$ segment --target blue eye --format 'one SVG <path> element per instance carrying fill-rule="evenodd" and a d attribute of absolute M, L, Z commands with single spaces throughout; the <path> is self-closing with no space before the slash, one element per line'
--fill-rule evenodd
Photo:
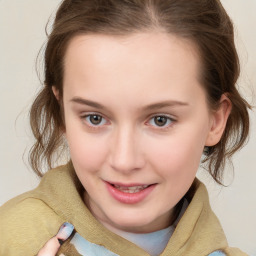
<path fill-rule="evenodd" d="M 161 127 L 159 128 L 164 127 L 162 128 L 167 127 L 175 120 L 173 120 L 169 117 L 164 115 L 158 115 L 160 116 L 155 116 L 149 120 L 149 124 L 156 127 Z"/>
<path fill-rule="evenodd" d="M 107 123 L 107 120 L 100 115 L 96 114 L 88 114 L 90 115 L 86 115 L 85 118 L 86 122 L 91 126 L 101 126 Z"/>

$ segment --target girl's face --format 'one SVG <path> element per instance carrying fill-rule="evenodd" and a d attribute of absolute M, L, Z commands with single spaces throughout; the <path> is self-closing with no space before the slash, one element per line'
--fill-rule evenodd
<path fill-rule="evenodd" d="M 140 33 L 124 37 L 101 35 L 83 35 L 73 38 L 68 47 L 65 58 L 64 91 L 63 99 L 66 129 L 66 136 L 69 146 L 72 161 L 78 177 L 86 190 L 84 197 L 85 202 L 93 214 L 101 223 L 114 232 L 119 229 L 134 232 L 152 232 L 169 226 L 174 207 L 189 189 L 195 177 L 204 147 L 209 141 L 213 119 L 206 102 L 206 93 L 199 82 L 200 68 L 200 61 L 194 45 L 190 42 L 180 38 L 162 33 Z"/>

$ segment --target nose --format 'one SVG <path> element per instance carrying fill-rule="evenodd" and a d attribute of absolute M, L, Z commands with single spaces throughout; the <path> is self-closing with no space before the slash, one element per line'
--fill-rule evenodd
<path fill-rule="evenodd" d="M 117 130 L 112 138 L 111 144 L 110 160 L 110 164 L 113 169 L 124 174 L 128 174 L 134 171 L 141 169 L 145 165 L 145 161 L 142 150 L 141 144 L 141 140 L 139 134 L 131 128 L 127 127 Z"/>

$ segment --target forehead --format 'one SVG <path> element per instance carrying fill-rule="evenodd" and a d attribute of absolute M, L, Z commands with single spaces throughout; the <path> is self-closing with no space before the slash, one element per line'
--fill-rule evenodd
<path fill-rule="evenodd" d="M 139 33 L 126 36 L 113 36 L 98 34 L 76 36 L 71 40 L 67 49 L 64 61 L 65 65 L 64 70 L 64 92 L 66 87 L 73 94 L 84 91 L 89 92 L 94 90 L 106 90 L 122 94 L 136 93 L 141 93 L 146 90 L 152 95 L 164 95 L 167 91 L 185 97 L 188 90 L 193 90 L 193 85 L 198 86 L 199 82 L 200 62 L 195 45 L 190 41 L 165 33 L 151 32 L 153 33 Z"/>
<path fill-rule="evenodd" d="M 92 65 L 94 60 L 99 64 L 104 62 L 116 59 L 126 58 L 130 64 L 135 64 L 135 60 L 137 63 L 139 58 L 135 59 L 136 56 L 141 57 L 140 62 L 148 63 L 153 60 L 165 62 L 170 56 L 176 57 L 174 56 L 184 57 L 186 58 L 180 58 L 180 62 L 186 62 L 189 60 L 192 65 L 196 66 L 199 57 L 196 46 L 192 40 L 185 39 L 174 35 L 161 32 L 154 32 L 142 33 L 142 32 L 124 36 L 114 35 L 95 34 L 81 35 L 76 36 L 70 40 L 65 55 L 64 62 L 69 62 L 72 57 L 81 56 L 83 52 Z"/>

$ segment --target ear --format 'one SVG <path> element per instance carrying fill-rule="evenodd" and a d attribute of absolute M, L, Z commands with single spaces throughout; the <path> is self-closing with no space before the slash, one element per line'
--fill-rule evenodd
<path fill-rule="evenodd" d="M 225 129 L 228 118 L 230 114 L 232 108 L 232 104 L 228 97 L 224 94 L 221 97 L 218 110 L 212 112 L 212 118 L 210 130 L 206 140 L 205 146 L 213 146 L 217 144 L 220 141 Z"/>
<path fill-rule="evenodd" d="M 65 123 L 64 113 L 63 104 L 60 100 L 59 91 L 56 87 L 57 86 L 52 86 L 52 91 L 60 106 L 61 110 L 61 112 L 63 123 Z M 61 129 L 63 133 L 64 137 L 65 135 L 65 127 L 63 127 Z M 63 125 L 65 126 L 65 124 Z"/>
<path fill-rule="evenodd" d="M 58 101 L 60 100 L 59 95 L 59 90 L 55 87 L 57 86 L 52 86 L 52 89 L 53 93 Z"/>

